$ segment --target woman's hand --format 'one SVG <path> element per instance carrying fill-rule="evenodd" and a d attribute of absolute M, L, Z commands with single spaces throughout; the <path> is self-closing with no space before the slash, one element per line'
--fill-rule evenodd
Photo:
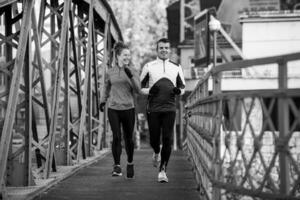
<path fill-rule="evenodd" d="M 105 104 L 107 103 L 103 102 L 101 103 L 100 104 L 100 111 L 103 112 L 104 112 Z"/>

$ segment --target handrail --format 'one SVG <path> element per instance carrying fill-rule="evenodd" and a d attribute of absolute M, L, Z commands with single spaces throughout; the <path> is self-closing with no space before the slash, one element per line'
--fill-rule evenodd
<path fill-rule="evenodd" d="M 281 60 L 290 61 L 296 60 L 300 58 L 300 53 L 298 52 L 296 53 L 287 54 L 283 55 L 266 57 L 262 58 L 250 59 L 245 60 L 235 61 L 228 63 L 218 65 L 214 68 L 213 68 L 205 74 L 203 78 L 200 79 L 192 93 L 190 94 L 188 98 L 193 95 L 196 90 L 195 89 L 197 88 L 210 77 L 220 72 L 230 71 L 238 69 L 247 68 L 251 67 L 255 65 L 263 65 L 271 63 L 277 63 L 283 61 Z"/>
<path fill-rule="evenodd" d="M 217 73 L 225 71 L 229 71 L 239 69 L 251 67 L 255 65 L 263 65 L 273 63 L 278 63 L 282 61 L 282 60 L 289 61 L 299 60 L 300 56 L 300 53 L 298 52 L 296 53 L 287 54 L 283 55 L 275 56 L 260 58 L 245 60 L 236 61 L 219 65 L 212 69 L 212 75 L 216 74 Z"/>
<path fill-rule="evenodd" d="M 188 96 L 186 106 L 186 142 L 187 150 L 191 157 L 199 183 L 201 194 L 207 199 L 219 200 L 225 198 L 241 199 L 246 196 L 252 199 L 260 198 L 265 199 L 284 199 L 291 200 L 300 198 L 299 184 L 300 178 L 300 144 L 296 142 L 300 128 L 300 115 L 299 111 L 300 85 L 288 89 L 288 62 L 293 61 L 300 63 L 300 52 L 288 54 L 233 62 L 220 65 L 213 68 L 200 79 L 192 93 Z M 224 92 L 221 90 L 222 78 L 222 72 L 258 66 L 259 65 L 276 64 L 277 71 L 278 89 L 242 90 L 228 91 Z M 208 86 L 210 80 L 212 91 L 210 91 Z M 208 170 L 208 161 L 212 167 Z"/>

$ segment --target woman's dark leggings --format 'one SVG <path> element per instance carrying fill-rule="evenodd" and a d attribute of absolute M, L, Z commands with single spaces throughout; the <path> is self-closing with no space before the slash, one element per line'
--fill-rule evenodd
<path fill-rule="evenodd" d="M 135 121 L 135 111 L 133 107 L 133 109 L 125 110 L 116 110 L 108 108 L 108 116 L 113 135 L 112 149 L 113 159 L 114 157 L 114 162 L 115 166 L 120 164 L 120 157 L 122 152 L 121 139 L 121 125 L 122 125 L 124 141 L 125 141 L 125 147 L 127 155 L 127 160 L 130 164 L 133 160 L 134 146 L 133 137 L 133 133 Z"/>
<path fill-rule="evenodd" d="M 170 157 L 172 148 L 174 124 L 175 120 L 176 112 L 169 111 L 171 112 L 152 112 L 148 113 L 148 121 L 150 136 L 150 144 L 156 154 L 160 153 L 160 142 L 161 132 L 162 134 L 162 142 L 161 157 L 161 161 L 160 170 L 164 167 L 166 168 Z"/>

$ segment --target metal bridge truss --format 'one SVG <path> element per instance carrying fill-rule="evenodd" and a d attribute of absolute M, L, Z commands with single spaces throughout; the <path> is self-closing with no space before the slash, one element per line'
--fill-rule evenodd
<path fill-rule="evenodd" d="M 71 165 L 93 154 L 94 150 L 103 148 L 106 142 L 105 133 L 106 128 L 105 117 L 100 113 L 98 108 L 100 95 L 100 88 L 103 82 L 106 68 L 110 61 L 110 51 L 113 43 L 122 39 L 121 33 L 107 1 L 101 0 L 49 0 L 33 1 L 29 0 L 17 1 L 0 0 L 0 54 L 1 58 L 0 73 L 0 120 L 1 125 L 0 156 L 0 194 L 4 196 L 6 186 L 26 186 L 33 185 L 35 176 L 49 177 L 50 173 L 57 170 L 57 165 Z"/>
<path fill-rule="evenodd" d="M 297 61 L 299 68 L 300 53 L 257 59 L 240 61 L 218 65 L 206 74 L 204 78 L 200 80 L 192 94 L 188 97 L 186 117 L 186 128 L 187 136 L 186 145 L 192 161 L 203 199 L 219 200 L 224 199 L 234 199 L 238 200 L 251 199 L 300 199 L 300 193 L 300 95 L 299 85 L 292 88 L 288 77 L 293 75 L 291 66 Z M 277 70 L 278 89 L 237 91 L 223 93 L 221 89 L 222 79 L 222 72 L 261 66 L 261 65 L 272 64 Z M 213 85 L 210 93 L 209 85 Z"/>

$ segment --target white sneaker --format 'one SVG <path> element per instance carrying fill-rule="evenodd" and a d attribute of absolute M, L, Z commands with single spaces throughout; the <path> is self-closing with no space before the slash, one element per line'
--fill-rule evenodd
<path fill-rule="evenodd" d="M 158 167 L 160 163 L 161 159 L 160 153 L 158 154 L 153 153 L 153 155 L 152 159 L 153 165 L 154 167 Z"/>
<path fill-rule="evenodd" d="M 158 177 L 158 182 L 163 183 L 165 182 L 166 184 L 168 181 L 168 179 L 165 171 L 163 170 L 159 172 Z"/>

